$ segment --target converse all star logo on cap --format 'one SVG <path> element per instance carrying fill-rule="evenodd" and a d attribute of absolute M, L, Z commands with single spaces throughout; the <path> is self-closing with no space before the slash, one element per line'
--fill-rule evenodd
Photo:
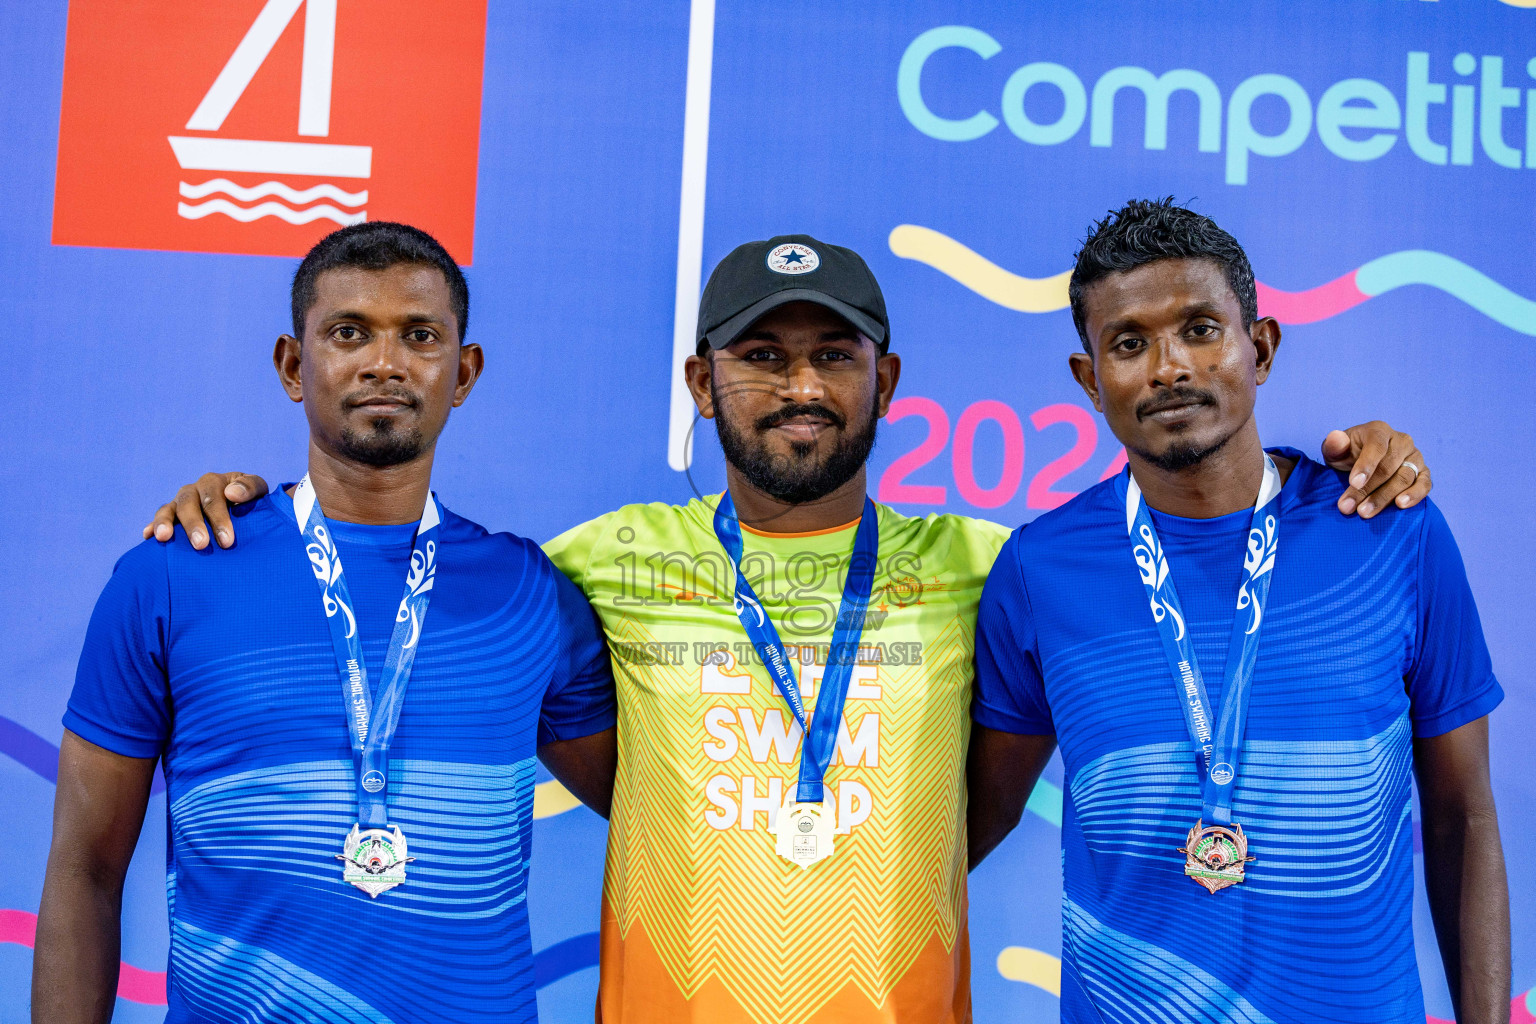
<path fill-rule="evenodd" d="M 809 246 L 797 243 L 787 243 L 773 248 L 768 254 L 766 261 L 768 268 L 778 273 L 789 275 L 800 275 L 816 270 L 820 265 L 820 256 Z"/>

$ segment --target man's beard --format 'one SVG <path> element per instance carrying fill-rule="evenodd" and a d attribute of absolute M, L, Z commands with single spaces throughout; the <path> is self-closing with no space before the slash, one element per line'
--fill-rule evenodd
<path fill-rule="evenodd" d="M 1233 432 L 1213 442 L 1202 445 L 1191 442 L 1176 442 L 1159 454 L 1138 448 L 1131 449 L 1140 457 L 1154 466 L 1167 472 L 1178 472 L 1192 468 L 1218 452 L 1234 437 L 1237 431 Z"/>
<path fill-rule="evenodd" d="M 419 427 L 402 428 L 387 421 L 374 421 L 372 429 L 366 432 L 344 429 L 339 440 L 339 454 L 352 461 L 379 468 L 393 466 L 412 461 L 420 456 L 426 447 Z"/>
<path fill-rule="evenodd" d="M 874 446 L 878 421 L 878 392 L 871 402 L 865 426 L 855 432 L 845 431 L 846 421 L 817 403 L 787 406 L 754 422 L 752 436 L 742 433 L 732 424 L 712 377 L 711 397 L 716 413 L 716 428 L 725 458 L 756 489 L 786 504 L 802 504 L 818 500 L 835 491 L 854 477 L 865 464 Z M 799 415 L 813 415 L 825 418 L 842 431 L 835 447 L 818 462 L 811 459 L 818 445 L 813 442 L 791 442 L 792 457 L 770 453 L 765 442 L 756 436 L 777 424 Z"/>
<path fill-rule="evenodd" d="M 1229 435 L 1212 444 L 1204 446 L 1187 443 L 1177 443 L 1160 453 L 1154 453 L 1140 449 L 1135 449 L 1137 455 L 1154 466 L 1168 472 L 1178 472 L 1191 468 L 1222 449 L 1234 435 Z"/>

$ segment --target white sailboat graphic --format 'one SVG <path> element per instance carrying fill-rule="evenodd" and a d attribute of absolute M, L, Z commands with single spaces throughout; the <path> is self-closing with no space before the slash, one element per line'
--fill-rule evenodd
<path fill-rule="evenodd" d="M 297 135 L 324 138 L 329 136 L 337 0 L 268 0 L 187 122 L 187 131 L 217 132 L 301 6 L 305 8 L 304 39 Z M 329 182 L 299 189 L 276 179 L 245 187 L 220 176 L 200 182 L 179 182 L 180 198 L 202 201 L 177 203 L 180 217 L 196 220 L 217 213 L 245 223 L 271 216 L 296 225 L 324 218 L 345 226 L 366 220 L 367 189 L 349 191 Z M 372 147 L 329 143 L 252 140 L 201 135 L 167 137 L 182 170 L 360 179 L 371 177 Z M 316 198 L 327 201 L 308 207 Z"/>

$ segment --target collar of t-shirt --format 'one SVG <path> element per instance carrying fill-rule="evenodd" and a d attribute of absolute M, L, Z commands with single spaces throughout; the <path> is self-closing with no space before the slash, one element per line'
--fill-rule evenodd
<path fill-rule="evenodd" d="M 326 517 L 325 522 L 337 544 L 363 645 L 365 662 L 371 685 L 376 688 L 404 589 L 417 523 L 377 525 L 338 521 Z M 273 504 L 296 524 L 292 498 L 286 492 L 286 483 L 271 494 Z M 317 615 L 320 609 L 319 588 L 312 586 L 305 596 L 314 600 Z M 294 541 L 303 543 L 295 526 Z"/>
<path fill-rule="evenodd" d="M 1212 701 L 1219 704 L 1237 594 L 1242 578 L 1247 535 L 1252 519 L 1252 507 L 1212 518 L 1190 518 L 1171 515 L 1148 508 L 1170 564 L 1170 575 L 1176 589 L 1200 659 L 1202 673 Z M 1270 449 L 1275 453 L 1298 459 L 1282 490 L 1280 565 L 1284 565 L 1285 541 L 1284 511 L 1295 504 L 1313 468 L 1300 452 L 1292 449 Z"/>

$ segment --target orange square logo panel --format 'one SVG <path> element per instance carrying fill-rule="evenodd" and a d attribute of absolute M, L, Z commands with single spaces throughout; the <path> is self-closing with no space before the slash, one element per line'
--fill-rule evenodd
<path fill-rule="evenodd" d="M 151 4 L 128 4 L 115 0 L 70 0 L 52 240 L 55 244 L 301 257 L 322 236 L 338 227 L 371 219 L 411 222 L 435 235 L 463 265 L 472 255 L 487 0 L 422 3 L 417 0 L 166 0 Z"/>

